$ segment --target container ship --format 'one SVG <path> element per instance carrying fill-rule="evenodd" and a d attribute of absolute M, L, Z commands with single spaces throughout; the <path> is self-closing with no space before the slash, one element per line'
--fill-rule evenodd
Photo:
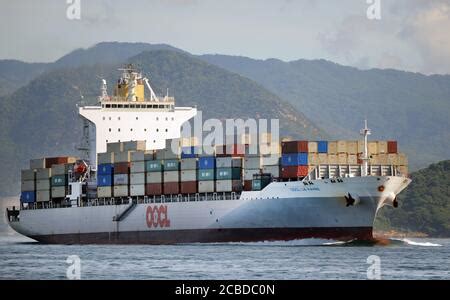
<path fill-rule="evenodd" d="M 397 195 L 409 185 L 407 156 L 397 150 L 397 141 L 367 141 L 370 134 L 366 121 L 359 141 L 273 141 L 270 133 L 243 136 L 235 143 L 215 146 L 215 154 L 203 154 L 195 138 L 181 137 L 181 126 L 198 114 L 195 107 L 176 107 L 174 97 L 156 95 L 147 79 L 132 66 L 125 66 L 111 96 L 104 79 L 97 105 L 78 107 L 83 123 L 83 139 L 79 157 L 64 156 L 31 159 L 29 169 L 22 170 L 20 207 L 7 208 L 6 214 L 9 224 L 15 231 L 42 243 L 61 244 L 158 244 L 268 241 L 313 238 L 343 240 L 371 240 L 373 224 L 378 210 L 385 205 L 398 206 Z M 257 148 L 256 153 L 249 151 L 251 144 Z"/>

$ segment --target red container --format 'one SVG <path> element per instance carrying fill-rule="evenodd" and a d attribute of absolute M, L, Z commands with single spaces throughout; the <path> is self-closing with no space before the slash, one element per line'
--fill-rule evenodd
<path fill-rule="evenodd" d="M 180 192 L 180 186 L 178 182 L 171 182 L 167 183 L 164 183 L 163 186 L 163 191 L 165 195 L 174 194 L 179 194 Z"/>
<path fill-rule="evenodd" d="M 198 192 L 197 185 L 197 181 L 188 181 L 186 182 L 181 182 L 180 186 L 181 188 L 181 194 L 194 194 Z"/>
<path fill-rule="evenodd" d="M 304 177 L 308 175 L 308 166 L 290 166 L 286 167 L 283 167 L 281 170 L 281 176 L 283 179 L 296 178 L 300 177 Z"/>
<path fill-rule="evenodd" d="M 69 157 L 65 156 L 66 157 L 51 157 L 45 158 L 45 166 L 46 168 L 50 168 L 54 165 L 63 164 L 69 163 Z M 72 161 L 70 162 L 73 162 L 73 158 Z"/>
<path fill-rule="evenodd" d="M 285 154 L 292 153 L 307 153 L 308 151 L 308 141 L 289 141 L 287 142 L 283 142 L 281 143 L 282 149 L 282 153 L 287 153 Z"/>
<path fill-rule="evenodd" d="M 244 188 L 243 186 L 244 191 L 252 191 L 252 180 L 245 180 L 244 183 Z"/>
<path fill-rule="evenodd" d="M 162 195 L 162 184 L 160 183 L 150 183 L 146 184 L 145 194 L 148 196 L 161 195 Z"/>
<path fill-rule="evenodd" d="M 388 153 L 396 153 L 398 152 L 397 145 L 397 141 L 388 141 L 387 143 Z"/>
<path fill-rule="evenodd" d="M 242 144 L 232 144 L 230 145 L 222 145 L 216 146 L 216 156 L 219 157 L 225 157 L 229 156 L 238 157 L 242 157 L 245 155 L 246 149 L 246 145 Z"/>
<path fill-rule="evenodd" d="M 114 163 L 114 174 L 127 174 L 129 173 L 129 169 L 130 163 L 128 162 L 123 162 L 119 163 Z"/>

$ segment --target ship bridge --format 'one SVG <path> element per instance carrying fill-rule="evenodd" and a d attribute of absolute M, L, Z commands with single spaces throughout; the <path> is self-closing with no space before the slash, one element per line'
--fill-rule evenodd
<path fill-rule="evenodd" d="M 98 105 L 79 107 L 79 114 L 95 126 L 95 151 L 90 152 L 91 165 L 96 166 L 96 154 L 105 152 L 107 143 L 127 141 L 145 140 L 147 150 L 165 148 L 167 139 L 179 138 L 181 134 L 181 126 L 197 114 L 197 109 L 192 107 L 176 107 L 174 97 L 169 97 L 168 93 L 164 96 L 157 96 L 150 85 L 149 80 L 131 66 L 129 64 L 126 68 L 118 69 L 124 72 L 115 87 L 113 95 L 108 96 L 106 81 L 102 80 L 101 94 Z M 145 96 L 145 86 L 149 92 L 149 97 Z"/>

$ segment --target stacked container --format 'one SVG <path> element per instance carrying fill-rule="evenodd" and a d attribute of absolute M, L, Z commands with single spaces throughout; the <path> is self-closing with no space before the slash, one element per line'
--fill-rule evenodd
<path fill-rule="evenodd" d="M 27 170 L 22 170 L 21 173 L 21 202 L 24 203 L 32 203 L 36 202 L 36 173 L 33 169 L 29 169 Z"/>
<path fill-rule="evenodd" d="M 216 192 L 238 192 L 242 191 L 242 157 L 235 157 L 229 156 L 227 157 L 216 157 Z"/>
<path fill-rule="evenodd" d="M 213 156 L 203 156 L 198 158 L 198 193 L 210 193 L 215 192 L 215 178 L 216 158 Z"/>
<path fill-rule="evenodd" d="M 36 202 L 46 202 L 50 201 L 51 197 L 51 168 L 41 168 L 36 170 Z"/>
<path fill-rule="evenodd" d="M 163 179 L 162 174 L 163 176 L 163 161 L 159 159 L 155 159 L 147 155 L 145 159 L 146 183 L 145 194 L 149 196 L 162 195 L 163 193 L 162 187 Z"/>
<path fill-rule="evenodd" d="M 126 151 L 122 152 L 114 152 L 114 157 L 113 184 L 114 188 L 113 189 L 113 193 L 114 197 L 126 197 L 130 195 L 130 169 L 131 151 Z"/>
<path fill-rule="evenodd" d="M 97 171 L 97 194 L 99 198 L 108 198 L 113 197 L 113 189 L 114 159 L 114 152 L 108 152 L 104 153 L 99 153 L 97 157 L 98 164 Z M 107 144 L 108 146 L 111 144 Z"/>
<path fill-rule="evenodd" d="M 180 178 L 181 182 L 180 185 L 181 194 L 194 194 L 198 192 L 197 166 L 198 160 L 195 156 L 194 152 L 191 152 L 188 156 L 184 155 L 182 151 L 182 158 L 180 164 Z"/>
<path fill-rule="evenodd" d="M 68 164 L 60 164 L 52 165 L 51 170 L 51 199 L 58 199 L 65 198 L 68 193 L 68 177 L 69 171 L 73 171 L 73 164 L 72 163 Z"/>
<path fill-rule="evenodd" d="M 282 154 L 281 163 L 282 167 L 281 172 L 281 177 L 284 179 L 296 179 L 300 177 L 308 176 L 308 141 L 291 141 L 289 142 L 282 142 Z"/>
<path fill-rule="evenodd" d="M 130 161 L 131 159 L 130 166 L 130 196 L 144 196 L 145 194 L 146 175 L 145 170 L 145 157 L 146 153 L 142 150 L 138 150 L 140 151 L 131 152 Z"/>
<path fill-rule="evenodd" d="M 261 173 L 262 161 L 262 157 L 258 154 L 249 154 L 244 157 L 244 190 L 247 191 L 251 191 L 252 189 L 252 183 L 253 177 L 255 174 L 259 174 Z"/>

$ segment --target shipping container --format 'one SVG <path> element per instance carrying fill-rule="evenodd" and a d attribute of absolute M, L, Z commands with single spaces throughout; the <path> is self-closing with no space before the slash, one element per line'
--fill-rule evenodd
<path fill-rule="evenodd" d="M 146 172 L 162 172 L 163 170 L 162 160 L 155 160 L 151 161 L 147 161 L 145 162 L 146 168 L 145 166 Z"/>
<path fill-rule="evenodd" d="M 181 182 L 185 182 L 196 181 L 197 179 L 197 170 L 182 170 L 181 173 Z"/>
<path fill-rule="evenodd" d="M 36 202 L 46 202 L 50 201 L 50 190 L 40 190 L 36 191 Z"/>
<path fill-rule="evenodd" d="M 141 162 L 145 161 L 145 151 L 134 151 L 136 152 L 131 152 L 130 158 L 131 162 Z"/>
<path fill-rule="evenodd" d="M 130 163 L 128 162 L 118 162 L 114 163 L 114 171 L 113 169 L 114 174 L 128 174 L 129 172 L 129 167 Z"/>
<path fill-rule="evenodd" d="M 162 184 L 160 183 L 147 183 L 145 187 L 145 191 L 146 195 L 151 196 L 155 196 L 162 195 Z"/>
<path fill-rule="evenodd" d="M 244 169 L 244 180 L 251 180 L 253 179 L 253 175 L 256 174 L 260 174 L 261 172 L 261 170 L 259 169 Z"/>
<path fill-rule="evenodd" d="M 264 166 L 278 166 L 280 163 L 280 158 L 281 156 L 277 154 L 273 154 L 275 155 L 263 155 L 261 158 L 261 165 Z M 245 168 L 245 165 L 244 166 Z"/>
<path fill-rule="evenodd" d="M 370 155 L 370 159 L 369 162 L 371 165 L 379 165 L 379 163 L 378 154 L 374 154 Z"/>
<path fill-rule="evenodd" d="M 21 180 L 35 180 L 36 173 L 35 171 L 31 169 L 32 170 L 21 170 Z"/>
<path fill-rule="evenodd" d="M 114 153 L 112 152 L 109 152 L 105 153 L 98 153 L 97 156 L 97 163 L 98 165 L 103 164 L 110 164 L 114 163 Z"/>
<path fill-rule="evenodd" d="M 36 188 L 36 182 L 33 180 L 24 180 L 22 181 L 21 182 L 21 191 L 34 191 Z"/>
<path fill-rule="evenodd" d="M 267 185 L 271 183 L 271 177 L 265 176 L 263 176 L 252 180 L 252 190 L 255 191 L 259 191 L 265 188 Z"/>
<path fill-rule="evenodd" d="M 41 180 L 36 180 L 36 190 L 50 190 L 50 179 L 39 179 Z"/>
<path fill-rule="evenodd" d="M 318 160 L 320 165 L 324 165 L 328 164 L 328 154 L 326 153 L 319 153 L 318 156 Z"/>
<path fill-rule="evenodd" d="M 130 196 L 144 196 L 145 194 L 145 184 L 131 184 L 130 187 Z"/>
<path fill-rule="evenodd" d="M 292 153 L 288 154 L 282 154 L 281 163 L 282 161 L 282 166 L 293 166 L 304 165 L 308 165 L 308 154 L 306 153 Z"/>
<path fill-rule="evenodd" d="M 113 188 L 114 192 L 113 193 L 114 197 L 128 197 L 129 195 L 129 186 L 127 185 L 115 185 Z"/>
<path fill-rule="evenodd" d="M 180 193 L 180 189 L 179 182 L 165 182 L 163 185 L 163 193 L 166 195 L 171 195 L 169 194 L 175 195 Z"/>
<path fill-rule="evenodd" d="M 199 181 L 198 184 L 198 192 L 201 193 L 211 193 L 215 192 L 215 181 L 213 180 L 209 180 L 207 181 Z"/>
<path fill-rule="evenodd" d="M 158 172 L 147 172 L 146 175 L 146 182 L 149 183 L 162 183 L 162 174 L 164 173 Z"/>
<path fill-rule="evenodd" d="M 40 169 L 45 168 L 45 158 L 40 158 L 38 159 L 31 159 L 30 162 L 30 169 Z"/>
<path fill-rule="evenodd" d="M 381 154 L 387 154 L 388 152 L 388 142 L 386 141 L 378 141 L 378 153 Z"/>
<path fill-rule="evenodd" d="M 328 153 L 328 142 L 326 141 L 318 141 L 317 143 L 318 153 Z"/>
<path fill-rule="evenodd" d="M 113 187 L 111 186 L 98 186 L 97 189 L 97 196 L 100 198 L 108 198 L 113 197 L 113 193 L 112 195 L 113 189 L 112 191 Z"/>
<path fill-rule="evenodd" d="M 336 154 L 328 154 L 327 160 L 328 162 L 328 164 L 338 164 L 338 155 Z"/>
<path fill-rule="evenodd" d="M 146 181 L 146 174 L 144 173 L 131 173 L 130 176 L 130 185 L 145 185 Z"/>
<path fill-rule="evenodd" d="M 245 145 L 241 144 L 230 144 L 228 145 L 217 145 L 215 148 L 216 155 L 217 157 L 230 156 L 244 156 L 246 151 L 246 149 Z"/>
<path fill-rule="evenodd" d="M 169 159 L 179 159 L 181 155 L 181 151 L 180 148 L 178 148 L 172 149 L 169 145 L 169 148 L 161 149 L 156 151 L 156 156 L 155 154 L 156 159 L 160 160 Z"/>
<path fill-rule="evenodd" d="M 128 142 L 123 142 L 123 152 L 132 151 L 145 151 L 146 149 L 146 141 L 126 141 Z"/>
<path fill-rule="evenodd" d="M 68 192 L 68 188 L 65 186 L 53 186 L 51 190 L 51 197 L 52 199 L 59 198 L 64 198 L 67 196 Z"/>
<path fill-rule="evenodd" d="M 340 153 L 337 155 L 338 163 L 338 164 L 342 164 L 341 165 L 349 163 L 348 162 L 347 157 L 348 157 L 347 153 Z"/>
<path fill-rule="evenodd" d="M 165 171 L 178 171 L 180 167 L 180 161 L 178 160 L 171 160 L 167 159 L 163 161 L 164 172 Z"/>
<path fill-rule="evenodd" d="M 308 153 L 318 153 L 318 142 L 314 141 L 309 141 L 308 144 Z"/>
<path fill-rule="evenodd" d="M 398 165 L 399 163 L 398 158 L 398 154 L 393 153 L 389 153 L 391 154 L 388 154 L 388 164 L 394 165 Z"/>
<path fill-rule="evenodd" d="M 45 168 L 50 168 L 54 165 L 71 163 L 75 163 L 77 158 L 68 156 L 63 156 L 65 157 L 51 157 L 45 158 Z"/>
<path fill-rule="evenodd" d="M 368 151 L 369 155 L 379 154 L 378 153 L 378 142 L 376 141 L 369 141 L 368 144 Z"/>
<path fill-rule="evenodd" d="M 122 152 L 124 151 L 123 144 L 122 142 L 114 142 L 112 143 L 107 143 L 107 152 L 111 153 L 116 152 Z"/>
<path fill-rule="evenodd" d="M 197 185 L 198 185 L 197 181 L 183 181 L 185 182 L 181 182 L 180 185 L 181 194 L 194 194 L 198 192 L 198 188 Z"/>
<path fill-rule="evenodd" d="M 384 153 L 380 153 L 379 155 L 378 153 L 378 160 L 379 164 L 385 165 L 389 164 L 388 154 Z"/>
<path fill-rule="evenodd" d="M 64 186 L 68 185 L 68 176 L 66 175 L 53 175 L 51 181 L 51 186 Z"/>
<path fill-rule="evenodd" d="M 348 164 L 353 165 L 359 164 L 358 163 L 358 158 L 357 154 L 349 154 L 347 160 L 348 160 Z"/>
<path fill-rule="evenodd" d="M 131 151 L 127 151 L 125 152 L 114 152 L 114 163 L 123 163 L 130 162 L 131 158 Z"/>
<path fill-rule="evenodd" d="M 49 179 L 51 176 L 51 168 L 45 168 L 43 169 L 37 169 L 36 175 L 36 179 Z"/>
<path fill-rule="evenodd" d="M 155 156 L 156 156 L 155 154 L 155 150 L 147 150 L 145 151 L 144 152 L 144 161 L 152 161 L 156 159 Z"/>
<path fill-rule="evenodd" d="M 300 177 L 304 177 L 308 175 L 308 166 L 287 166 L 281 168 L 281 177 L 285 179 L 296 178 Z"/>
<path fill-rule="evenodd" d="M 287 142 L 283 142 L 281 143 L 282 151 L 283 154 L 290 154 L 303 153 L 307 153 L 308 151 L 308 141 L 291 141 Z"/>
<path fill-rule="evenodd" d="M 181 157 L 182 159 L 187 158 L 195 158 L 199 152 L 199 150 L 197 146 L 190 146 L 186 147 L 182 147 L 181 152 Z"/>
<path fill-rule="evenodd" d="M 388 141 L 387 143 L 387 147 L 388 149 L 387 148 L 388 153 L 398 153 L 397 142 L 398 141 Z"/>
<path fill-rule="evenodd" d="M 337 142 L 335 141 L 332 141 L 328 142 L 328 149 L 327 153 L 330 154 L 337 154 Z"/>
<path fill-rule="evenodd" d="M 164 183 L 175 182 L 179 182 L 180 178 L 180 174 L 179 171 L 164 171 L 163 180 Z"/>
<path fill-rule="evenodd" d="M 408 159 L 405 153 L 398 153 L 398 164 L 403 166 L 407 166 L 408 164 Z"/>
<path fill-rule="evenodd" d="M 238 167 L 242 167 L 242 158 L 238 157 L 217 157 L 216 160 L 216 168 L 227 168 Z"/>
<path fill-rule="evenodd" d="M 97 185 L 100 186 L 112 186 L 113 178 L 111 174 L 107 174 L 109 175 L 97 175 Z"/>
<path fill-rule="evenodd" d="M 340 141 L 337 141 L 337 153 L 347 153 L 348 149 L 347 146 L 347 141 L 342 140 L 338 140 Z"/>
<path fill-rule="evenodd" d="M 269 132 L 262 132 L 261 134 L 260 132 L 259 139 L 259 143 L 262 144 L 270 144 L 272 141 L 272 134 Z"/>
<path fill-rule="evenodd" d="M 214 183 L 216 183 L 216 192 L 241 192 L 243 188 L 242 181 L 240 180 L 218 180 Z"/>
<path fill-rule="evenodd" d="M 130 163 L 130 173 L 141 173 L 145 172 L 145 162 L 143 161 L 135 161 Z"/>
<path fill-rule="evenodd" d="M 31 203 L 36 202 L 36 193 L 33 191 L 23 191 L 21 192 L 20 201 L 23 203 Z"/>
<path fill-rule="evenodd" d="M 307 160 L 309 165 L 318 165 L 319 163 L 319 157 L 317 153 L 308 153 L 308 160 Z"/>
<path fill-rule="evenodd" d="M 214 169 L 215 167 L 215 157 L 211 156 L 206 156 L 204 157 L 200 157 L 198 163 L 198 168 L 201 169 Z"/>
<path fill-rule="evenodd" d="M 358 152 L 358 142 L 356 141 L 348 141 L 347 144 L 347 152 L 348 154 L 352 154 L 356 155 Z"/>
<path fill-rule="evenodd" d="M 403 176 L 407 176 L 409 175 L 408 170 L 408 166 L 397 166 L 397 171 L 401 173 Z"/>
<path fill-rule="evenodd" d="M 257 155 L 259 156 L 246 156 L 244 159 L 244 167 L 247 169 L 258 169 L 260 168 L 262 164 L 262 160 L 261 156 Z"/>
<path fill-rule="evenodd" d="M 198 180 L 205 181 L 210 180 L 214 180 L 215 178 L 215 170 L 213 169 L 199 169 L 198 172 Z"/>
<path fill-rule="evenodd" d="M 247 152 L 250 154 L 270 155 L 278 155 L 278 157 L 281 153 L 281 145 L 278 143 L 275 143 L 271 144 L 260 144 L 259 146 L 259 150 L 257 153 L 253 153 Z M 251 145 L 250 148 L 251 150 Z"/>
<path fill-rule="evenodd" d="M 280 170 L 279 166 L 263 166 L 262 171 L 262 173 L 269 174 L 270 174 L 275 178 L 279 178 L 280 176 Z"/>
<path fill-rule="evenodd" d="M 59 165 L 54 165 L 51 167 L 52 171 L 51 170 L 52 176 L 59 175 L 64 175 L 69 173 L 69 171 L 73 170 L 73 164 L 57 164 Z"/>
<path fill-rule="evenodd" d="M 246 191 L 252 191 L 252 180 L 244 180 L 243 190 Z"/>
<path fill-rule="evenodd" d="M 183 170 L 196 170 L 197 168 L 197 158 L 183 158 L 182 160 L 181 158 L 180 169 Z"/>
<path fill-rule="evenodd" d="M 129 175 L 127 174 L 114 174 L 113 181 L 115 186 L 116 185 L 128 185 L 129 183 Z"/>
<path fill-rule="evenodd" d="M 216 171 L 216 180 L 240 180 L 242 176 L 242 168 L 217 168 Z"/>

